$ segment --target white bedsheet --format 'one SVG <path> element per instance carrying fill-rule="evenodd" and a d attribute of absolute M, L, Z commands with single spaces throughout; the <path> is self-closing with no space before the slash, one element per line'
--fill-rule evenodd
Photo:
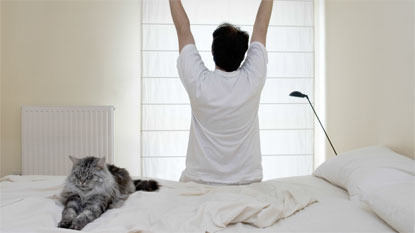
<path fill-rule="evenodd" d="M 344 233 L 348 232 L 352 233 L 396 232 L 373 212 L 365 203 L 357 201 L 351 201 L 347 192 L 340 188 L 331 184 L 320 178 L 312 176 L 302 176 L 300 177 L 294 177 L 277 179 L 280 182 L 286 182 L 300 185 L 310 191 L 313 196 L 317 197 L 318 203 L 313 204 L 303 210 L 296 213 L 288 218 L 281 220 L 267 228 L 261 229 L 255 228 L 245 224 L 239 224 L 231 225 L 221 232 L 313 232 L 329 232 L 331 233 L 340 232 Z"/>
<path fill-rule="evenodd" d="M 393 230 L 377 217 L 363 204 L 349 201 L 346 192 L 318 178 L 307 176 L 284 179 L 279 179 L 246 186 L 232 186 L 214 187 L 189 183 L 185 184 L 171 181 L 160 181 L 163 186 L 159 192 L 137 192 L 131 195 L 121 208 L 109 210 L 100 217 L 85 227 L 82 231 L 95 232 L 212 232 L 220 230 L 231 232 L 239 231 L 300 232 L 393 232 Z M 57 197 L 63 186 L 64 177 L 36 176 L 9 176 L 2 179 L 0 183 L 0 231 L 5 232 L 72 232 L 68 230 L 55 228 L 60 219 L 63 206 L 57 201 Z M 297 210 L 307 207 L 287 218 Z M 314 196 L 319 202 L 311 204 L 315 201 Z M 279 218 L 286 218 L 278 221 Z"/>

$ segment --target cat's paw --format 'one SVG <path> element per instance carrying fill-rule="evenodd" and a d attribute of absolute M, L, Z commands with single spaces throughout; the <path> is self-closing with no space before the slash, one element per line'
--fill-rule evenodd
<path fill-rule="evenodd" d="M 80 230 L 85 226 L 83 226 L 80 224 L 76 224 L 72 223 L 68 229 L 79 230 Z"/>
<path fill-rule="evenodd" d="M 72 222 L 72 220 L 66 219 L 62 219 L 58 224 L 58 228 L 69 228 L 71 226 Z"/>
<path fill-rule="evenodd" d="M 84 222 L 79 220 L 80 219 L 74 219 L 74 220 L 70 226 L 69 225 L 69 229 L 78 230 L 80 230 L 87 224 L 85 223 Z"/>

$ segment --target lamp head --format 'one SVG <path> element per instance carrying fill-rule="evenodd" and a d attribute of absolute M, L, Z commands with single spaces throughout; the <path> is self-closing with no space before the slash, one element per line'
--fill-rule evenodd
<path fill-rule="evenodd" d="M 290 93 L 289 96 L 302 98 L 309 97 L 307 95 L 302 93 L 298 91 L 294 91 Z"/>

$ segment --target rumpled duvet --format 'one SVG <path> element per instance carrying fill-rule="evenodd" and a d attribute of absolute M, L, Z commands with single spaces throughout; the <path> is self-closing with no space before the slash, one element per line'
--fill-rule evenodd
<path fill-rule="evenodd" d="M 275 180 L 241 186 L 211 186 L 192 183 L 180 183 L 171 181 L 159 180 L 162 186 L 158 192 L 134 192 L 120 208 L 108 210 L 97 219 L 87 225 L 82 231 L 91 232 L 115 232 L 119 233 L 128 232 L 216 232 L 236 223 L 246 223 L 259 228 L 265 228 L 277 223 L 281 219 L 286 218 L 316 201 L 312 194 L 299 185 L 282 182 Z M 71 230 L 56 228 L 57 224 L 60 220 L 63 206 L 58 200 L 63 186 L 64 177 L 36 176 L 8 176 L 0 179 L 0 232 L 71 232 Z"/>

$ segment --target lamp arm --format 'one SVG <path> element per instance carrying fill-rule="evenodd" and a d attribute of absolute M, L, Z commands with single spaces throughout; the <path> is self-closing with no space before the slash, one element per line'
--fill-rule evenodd
<path fill-rule="evenodd" d="M 314 108 L 309 99 L 307 95 L 304 97 L 306 97 L 315 115 L 323 130 L 333 150 L 336 156 L 337 156 L 337 153 L 328 135 L 321 122 Z"/>

